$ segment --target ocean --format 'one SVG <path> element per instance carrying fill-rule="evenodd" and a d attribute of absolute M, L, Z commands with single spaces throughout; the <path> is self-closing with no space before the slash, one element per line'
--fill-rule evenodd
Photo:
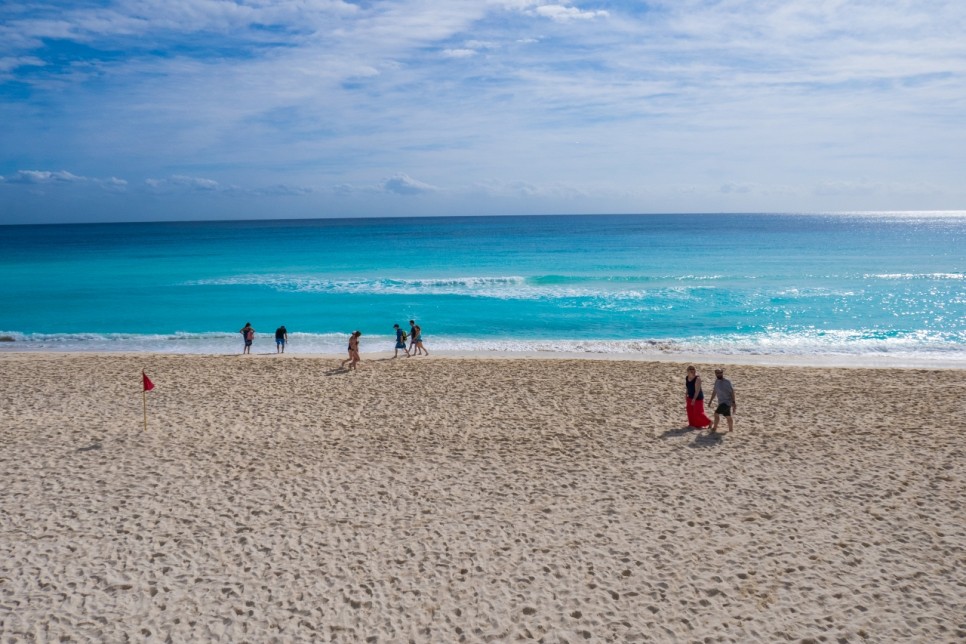
<path fill-rule="evenodd" d="M 274 353 L 273 331 L 281 324 L 289 329 L 290 353 L 343 354 L 348 332 L 362 330 L 362 352 L 392 351 L 393 325 L 418 320 L 428 351 L 506 354 L 551 352 L 595 355 L 668 357 L 712 354 L 737 358 L 784 357 L 802 361 L 832 357 L 849 362 L 880 356 L 895 364 L 966 364 L 966 213 L 867 213 L 854 215 L 740 214 L 407 218 L 2 226 L 0 233 L 0 351 L 121 351 L 208 354 L 240 353 L 242 325 L 250 321 L 258 332 L 253 353 Z"/>

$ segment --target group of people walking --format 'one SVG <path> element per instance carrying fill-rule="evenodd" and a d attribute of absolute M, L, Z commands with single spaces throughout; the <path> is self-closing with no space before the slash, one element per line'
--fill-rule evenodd
<path fill-rule="evenodd" d="M 724 371 L 721 367 L 714 370 L 716 378 L 708 404 L 710 408 L 717 397 L 718 404 L 714 409 L 713 423 L 707 416 L 704 410 L 704 397 L 701 379 L 694 366 L 688 366 L 686 376 L 686 408 L 689 427 L 702 429 L 709 427 L 712 434 L 717 432 L 720 418 L 724 417 L 727 421 L 729 432 L 733 430 L 733 413 L 736 409 L 736 405 L 734 388 L 730 380 L 724 378 Z"/>
<path fill-rule="evenodd" d="M 413 320 L 409 320 L 410 330 L 408 334 L 397 324 L 393 325 L 396 337 L 394 358 L 398 357 L 401 348 L 407 357 L 430 354 L 423 344 L 421 333 L 421 327 Z M 348 368 L 354 369 L 361 360 L 359 353 L 359 339 L 362 335 L 361 331 L 357 330 L 350 335 L 348 346 L 348 358 L 341 363 L 344 369 L 348 363 Z M 250 354 L 256 333 L 250 322 L 246 322 L 245 326 L 239 330 L 244 342 L 243 354 Z M 288 340 L 287 328 L 283 325 L 275 330 L 276 353 L 283 353 Z M 410 342 L 408 349 L 406 343 L 408 338 Z"/>
<path fill-rule="evenodd" d="M 395 332 L 395 348 L 393 359 L 397 358 L 401 349 L 406 357 L 430 354 L 423 344 L 421 334 L 421 327 L 413 320 L 409 320 L 410 330 L 408 334 L 397 324 L 392 325 Z M 348 344 L 348 358 L 341 363 L 341 368 L 355 369 L 361 360 L 359 353 L 359 339 L 362 335 L 361 331 L 356 330 L 351 334 Z M 406 343 L 408 337 L 410 344 L 408 349 Z"/>
<path fill-rule="evenodd" d="M 396 340 L 394 358 L 398 357 L 401 348 L 407 357 L 418 355 L 429 355 L 422 342 L 421 333 L 421 327 L 416 324 L 414 320 L 409 320 L 410 327 L 410 331 L 408 335 L 410 342 L 409 348 L 406 347 L 407 334 L 398 324 L 394 324 L 394 328 L 396 336 Z"/>

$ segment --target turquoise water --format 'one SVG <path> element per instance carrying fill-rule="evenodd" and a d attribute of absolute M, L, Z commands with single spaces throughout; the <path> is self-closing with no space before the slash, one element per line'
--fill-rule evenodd
<path fill-rule="evenodd" d="M 289 328 L 292 353 L 342 353 L 348 331 L 363 331 L 363 351 L 391 350 L 392 324 L 419 320 L 430 351 L 566 351 L 625 354 L 681 353 L 932 356 L 956 360 L 966 356 L 966 216 L 911 214 L 868 215 L 680 215 L 379 219 L 16 226 L 1 227 L 0 334 L 15 339 L 0 344 L 0 350 L 104 350 L 186 353 L 231 353 L 240 350 L 239 328 L 249 320 L 259 332 L 254 352 L 275 351 L 271 334 L 280 323 Z"/>

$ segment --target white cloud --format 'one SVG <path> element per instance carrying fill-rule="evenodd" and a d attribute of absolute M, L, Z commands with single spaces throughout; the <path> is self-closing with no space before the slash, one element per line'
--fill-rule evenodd
<path fill-rule="evenodd" d="M 304 187 L 280 184 L 261 188 L 254 188 L 246 191 L 255 196 L 272 197 L 279 197 L 302 196 L 310 194 L 314 192 L 312 189 Z"/>
<path fill-rule="evenodd" d="M 164 179 L 150 178 L 145 180 L 144 184 L 150 192 L 158 194 L 213 194 L 229 196 L 276 197 L 297 197 L 307 195 L 315 192 L 312 188 L 288 184 L 272 184 L 261 186 L 244 187 L 230 184 L 223 184 L 212 179 L 185 175 L 174 175 Z"/>
<path fill-rule="evenodd" d="M 9 56 L 5 57 L 0 57 L 0 78 L 3 78 L 3 75 L 22 67 L 43 67 L 45 64 L 41 58 L 34 56 Z"/>
<path fill-rule="evenodd" d="M 491 41 L 470 40 L 465 42 L 465 47 L 475 50 L 488 49 L 495 49 L 500 47 L 499 43 Z"/>
<path fill-rule="evenodd" d="M 204 190 L 216 190 L 220 187 L 218 182 L 207 178 L 196 177 L 181 175 L 175 175 L 170 178 L 170 182 L 177 185 L 181 185 Z"/>
<path fill-rule="evenodd" d="M 399 173 L 385 180 L 382 185 L 384 191 L 401 195 L 416 195 L 437 192 L 439 188 L 416 180 L 404 173 Z"/>
<path fill-rule="evenodd" d="M 610 14 L 606 10 L 587 11 L 581 10 L 575 7 L 560 5 L 542 5 L 536 7 L 533 11 L 537 15 L 555 20 L 561 22 L 575 20 L 589 20 L 600 17 L 606 17 Z"/>
<path fill-rule="evenodd" d="M 447 49 L 443 50 L 443 55 L 452 58 L 466 58 L 474 56 L 479 52 L 473 49 L 468 49 L 462 48 L 460 49 Z"/>
<path fill-rule="evenodd" d="M 171 177 L 163 179 L 148 178 L 144 182 L 146 186 L 155 191 L 164 192 L 178 190 L 185 190 L 197 192 L 213 192 L 223 190 L 223 187 L 215 180 L 199 177 L 195 177 L 184 175 L 172 175 Z"/>
<path fill-rule="evenodd" d="M 505 181 L 497 179 L 485 180 L 459 190 L 471 194 L 484 194 L 489 196 L 502 198 L 551 199 L 574 199 L 595 196 L 611 196 L 604 191 L 594 192 L 571 185 L 557 183 L 542 185 L 524 181 Z"/>
<path fill-rule="evenodd" d="M 82 176 L 63 170 L 54 171 L 42 170 L 20 170 L 10 176 L 0 176 L 0 183 L 15 186 L 23 186 L 30 190 L 48 187 L 55 188 L 59 191 L 75 188 L 84 189 L 91 187 L 114 193 L 123 192 L 127 187 L 127 181 L 116 177 L 110 177 L 106 179 Z M 43 192 L 38 194 L 47 194 Z"/>
<path fill-rule="evenodd" d="M 58 183 L 70 183 L 85 182 L 89 180 L 85 177 L 78 176 L 66 171 L 50 171 L 28 170 L 20 170 L 7 180 L 11 183 L 37 184 Z"/>

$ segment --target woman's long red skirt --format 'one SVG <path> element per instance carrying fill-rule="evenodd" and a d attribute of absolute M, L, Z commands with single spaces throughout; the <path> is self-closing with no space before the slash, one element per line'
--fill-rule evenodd
<path fill-rule="evenodd" d="M 711 426 L 712 422 L 707 416 L 704 410 L 704 400 L 699 400 L 692 402 L 691 398 L 686 396 L 686 404 L 688 421 L 689 427 L 704 428 Z"/>

